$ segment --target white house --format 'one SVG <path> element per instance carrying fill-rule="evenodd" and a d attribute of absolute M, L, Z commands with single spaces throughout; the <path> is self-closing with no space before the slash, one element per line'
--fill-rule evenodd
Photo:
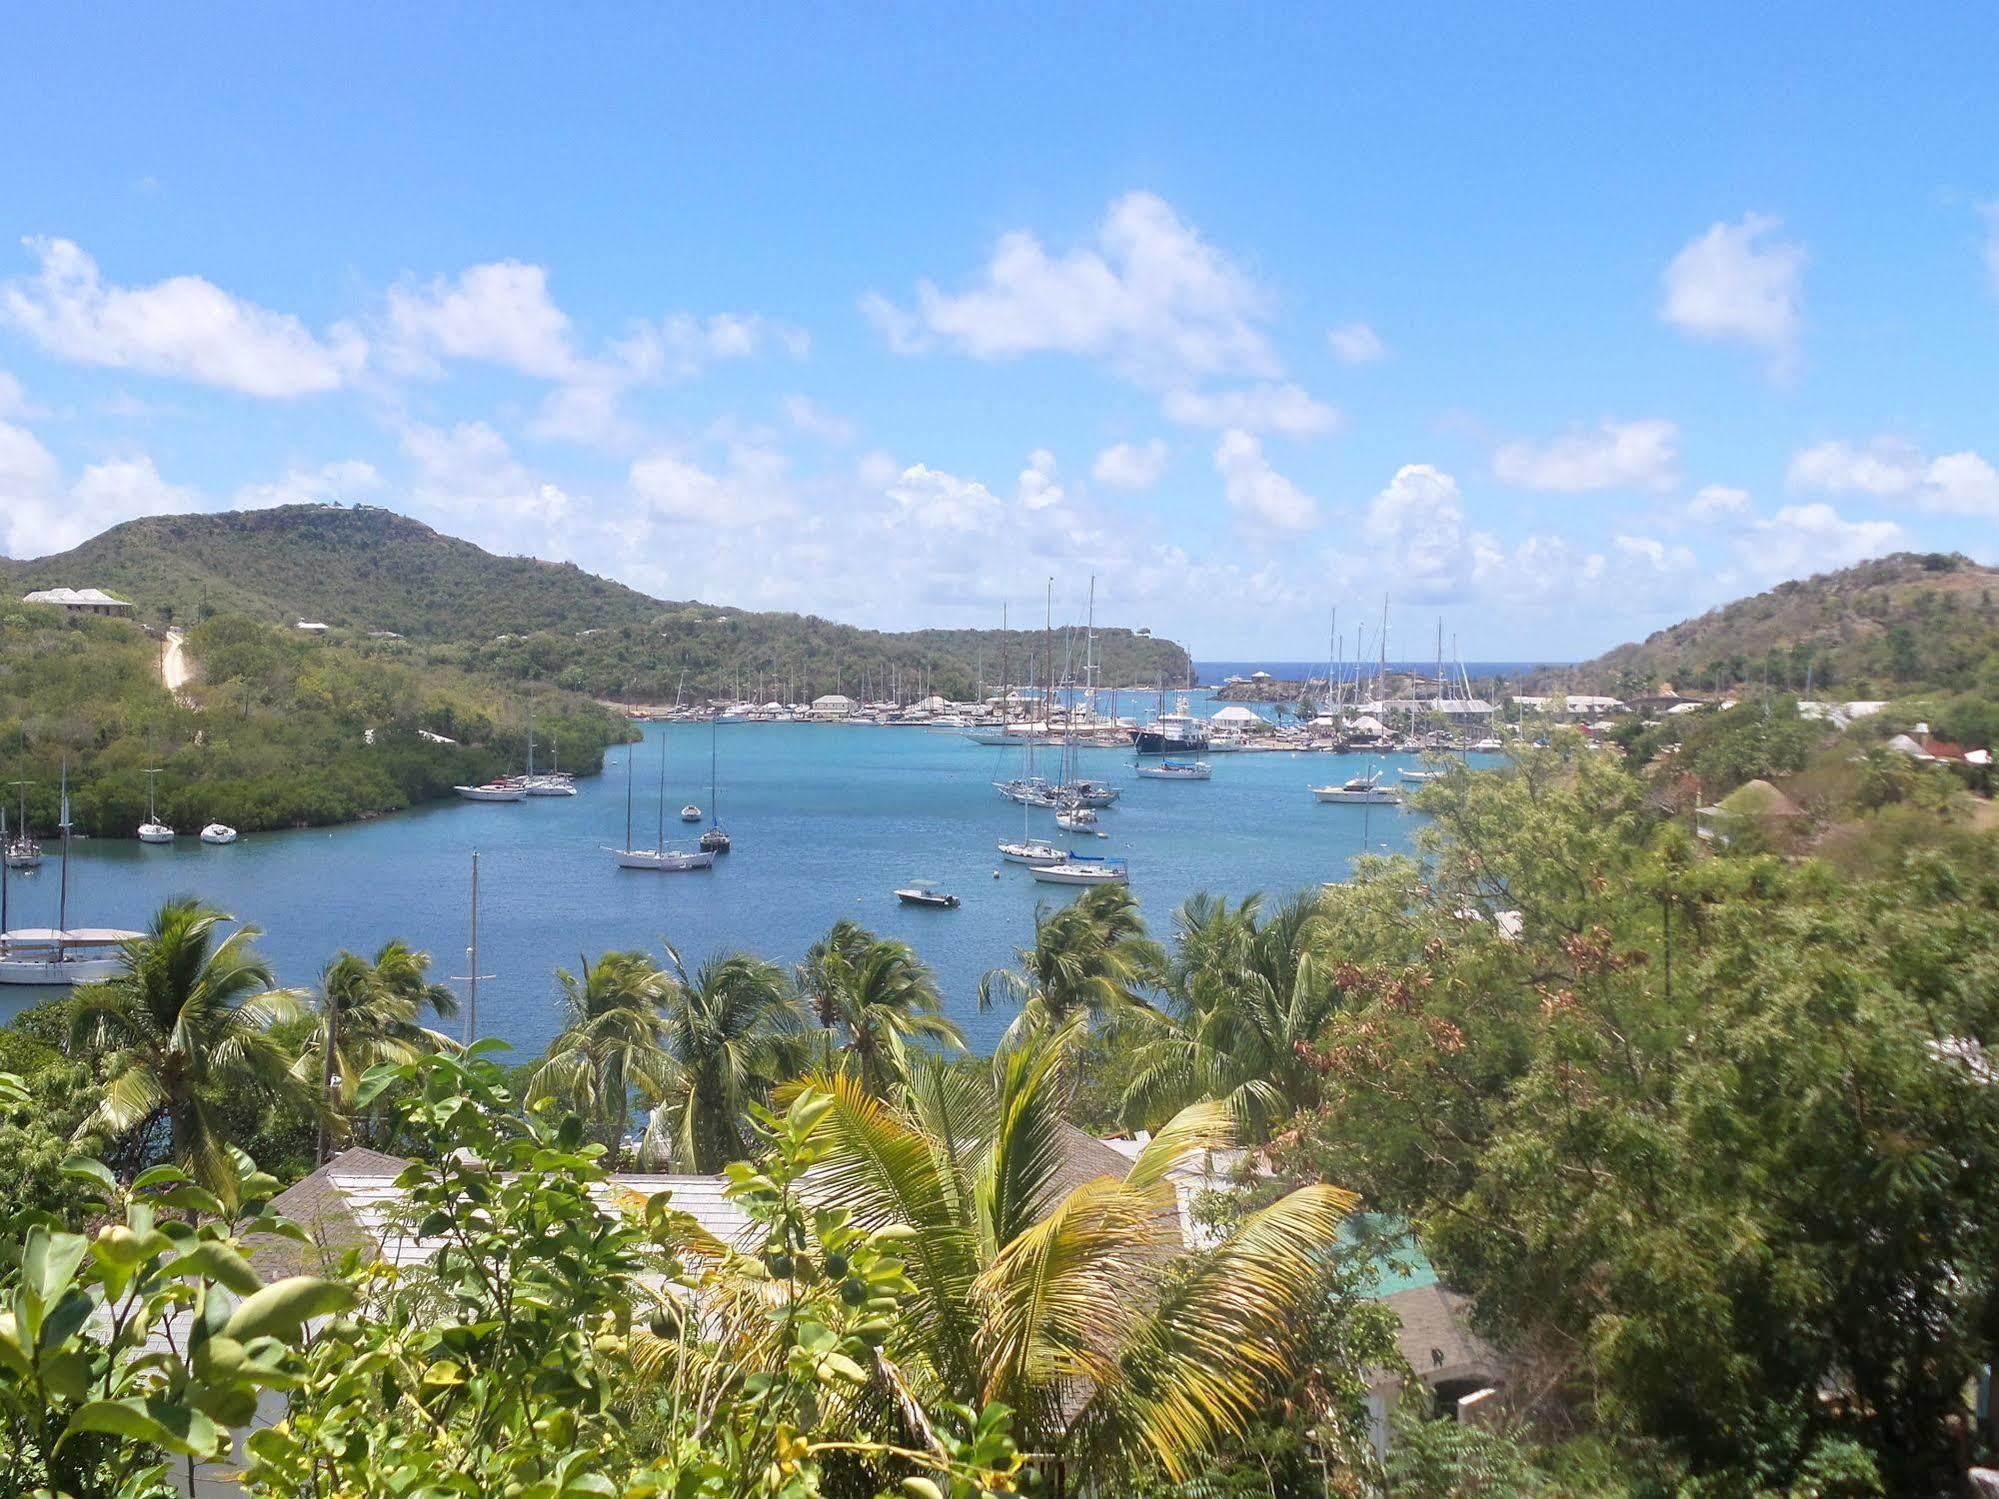
<path fill-rule="evenodd" d="M 63 587 L 30 592 L 23 596 L 23 602 L 56 605 L 70 613 L 120 617 L 129 616 L 134 607 L 130 602 L 117 599 L 96 588 L 74 589 Z"/>

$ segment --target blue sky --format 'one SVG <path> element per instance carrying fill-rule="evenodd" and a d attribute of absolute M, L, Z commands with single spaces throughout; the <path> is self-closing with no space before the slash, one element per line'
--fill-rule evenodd
<path fill-rule="evenodd" d="M 725 8 L 356 5 L 175 14 L 150 6 L 21 12 L 0 55 L 0 551 L 38 556 L 133 514 L 335 498 L 391 506 L 498 550 L 572 559 L 664 596 L 808 611 L 879 627 L 993 622 L 1004 599 L 1032 616 L 1046 577 L 1075 609 L 1094 572 L 1101 620 L 1153 626 L 1209 657 L 1318 655 L 1334 604 L 1350 619 L 1393 599 L 1392 644 L 1426 651 L 1440 615 L 1468 658 L 1581 656 L 1767 583 L 1907 546 L 1994 557 L 1999 491 L 1999 125 L 1989 8 L 1936 6 L 1879 19 L 1817 7 L 1361 7 L 919 6 Z"/>

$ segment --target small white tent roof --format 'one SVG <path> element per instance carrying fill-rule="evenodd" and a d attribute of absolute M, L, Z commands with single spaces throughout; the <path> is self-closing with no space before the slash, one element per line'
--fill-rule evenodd
<path fill-rule="evenodd" d="M 950 706 L 946 699 L 940 696 L 934 694 L 913 705 L 918 709 L 928 711 L 940 711 L 946 709 Z"/>
<path fill-rule="evenodd" d="M 1263 722 L 1262 717 L 1250 709 L 1236 705 L 1231 705 L 1221 709 L 1214 714 L 1211 721 L 1218 724 L 1259 724 Z"/>
<path fill-rule="evenodd" d="M 1363 714 L 1350 721 L 1348 727 L 1357 734 L 1378 735 L 1386 733 L 1386 727 L 1379 719 L 1367 714 Z"/>

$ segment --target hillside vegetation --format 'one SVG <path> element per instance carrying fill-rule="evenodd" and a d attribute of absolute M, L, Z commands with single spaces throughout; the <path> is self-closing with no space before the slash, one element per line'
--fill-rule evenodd
<path fill-rule="evenodd" d="M 527 711 L 494 683 L 451 669 L 313 637 L 239 616 L 216 615 L 193 628 L 187 645 L 202 674 L 176 698 L 160 686 L 159 642 L 129 621 L 69 616 L 51 607 L 16 604 L 0 607 L 0 781 L 27 780 L 29 821 L 45 838 L 57 822 L 58 781 L 67 763 L 75 827 L 94 836 L 132 837 L 146 807 L 146 767 L 161 767 L 157 797 L 165 822 L 190 835 L 211 820 L 249 830 L 340 822 L 392 811 L 523 765 Z M 584 773 L 600 768 L 603 748 L 629 733 L 618 717 L 577 696 L 548 692 L 534 700 L 540 742 L 557 741 L 564 766 Z M 419 730 L 459 741 L 438 744 Z"/>
<path fill-rule="evenodd" d="M 841 690 L 858 697 L 891 679 L 958 697 L 1001 679 L 1002 639 L 998 631 L 936 630 L 891 635 L 789 613 L 756 613 L 696 602 L 661 601 L 566 563 L 497 556 L 393 512 L 376 508 L 304 504 L 249 512 L 141 518 L 113 528 L 65 554 L 26 562 L 0 561 L 0 579 L 14 595 L 43 586 L 101 587 L 134 601 L 146 620 L 190 622 L 228 612 L 287 626 L 306 618 L 362 635 L 381 630 L 404 636 L 434 664 L 552 684 L 592 696 L 636 702 L 671 701 L 682 689 L 694 700 L 751 691 L 760 672 L 767 695 L 788 682 L 804 697 Z M 1185 682 L 1191 663 L 1180 646 L 1117 628 L 1098 631 L 1099 680 L 1107 684 Z M 1040 632 L 1014 632 L 1006 647 L 1018 683 L 1025 652 L 1040 650 Z"/>
<path fill-rule="evenodd" d="M 1848 699 L 1887 698 L 1999 688 L 1999 572 L 1961 555 L 1899 553 L 1842 570 L 1786 583 L 1654 633 L 1643 642 L 1623 645 L 1573 670 L 1574 684 L 1627 696 L 1669 684 L 1682 691 L 1723 690 L 1740 685 L 1762 685 Z"/>

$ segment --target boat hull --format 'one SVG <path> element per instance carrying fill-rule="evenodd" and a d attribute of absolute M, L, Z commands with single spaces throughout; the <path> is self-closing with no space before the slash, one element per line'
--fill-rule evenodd
<path fill-rule="evenodd" d="M 203 829 L 199 836 L 202 843 L 213 846 L 220 846 L 234 843 L 239 835 L 234 828 L 218 825 L 212 825 Z"/>
<path fill-rule="evenodd" d="M 1154 756 L 1201 753 L 1207 751 L 1211 741 L 1204 735 L 1168 735 L 1155 730 L 1142 729 L 1135 732 L 1133 739 L 1134 748 L 1139 755 Z"/>
<path fill-rule="evenodd" d="M 896 893 L 901 905 L 932 909 L 956 909 L 960 900 L 955 895 L 943 894 L 931 894 L 922 892 L 898 890 Z"/>
<path fill-rule="evenodd" d="M 1066 861 L 1069 856 L 1067 851 L 1048 845 L 1022 844 L 1003 844 L 998 846 L 1001 856 L 1006 862 L 1030 866 L 1048 866 Z"/>
<path fill-rule="evenodd" d="M 518 803 L 524 801 L 528 793 L 524 788 L 512 786 L 457 786 L 453 789 L 459 797 L 470 802 L 495 803 Z"/>
<path fill-rule="evenodd" d="M 0 985 L 51 986 L 71 986 L 104 981 L 116 977 L 122 967 L 116 956 L 93 956 L 60 960 L 31 958 L 0 957 Z"/>
<path fill-rule="evenodd" d="M 1402 798 L 1398 792 L 1383 787 L 1367 791 L 1349 791 L 1342 788 L 1312 788 L 1315 799 L 1321 803 L 1336 804 L 1399 805 Z"/>
<path fill-rule="evenodd" d="M 684 872 L 711 868 L 716 858 L 715 851 L 692 852 L 675 850 L 660 851 L 646 850 L 612 850 L 614 860 L 619 868 L 665 872 Z"/>
<path fill-rule="evenodd" d="M 142 843 L 159 845 L 173 843 L 176 836 L 173 829 L 158 824 L 147 824 L 140 827 L 137 834 L 138 840 Z"/>

